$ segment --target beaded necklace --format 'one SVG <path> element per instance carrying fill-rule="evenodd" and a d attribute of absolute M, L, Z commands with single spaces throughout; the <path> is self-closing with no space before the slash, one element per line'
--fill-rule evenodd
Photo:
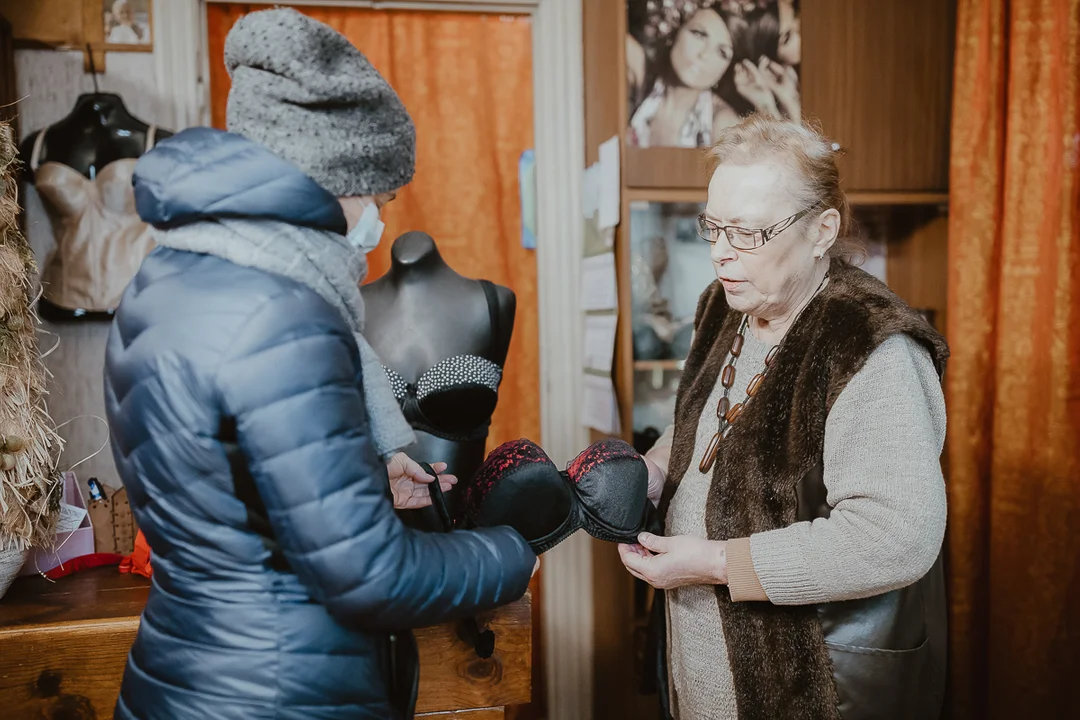
<path fill-rule="evenodd" d="M 734 422 L 758 392 L 768 372 L 774 364 L 784 339 L 772 347 L 766 355 L 764 369 L 752 377 L 746 388 L 746 400 L 731 406 L 729 398 L 730 389 L 734 384 L 736 371 L 735 367 L 745 341 L 745 333 L 749 324 L 749 315 L 744 314 L 729 351 L 728 361 L 721 373 L 721 383 L 724 389 L 716 410 L 718 429 L 711 439 L 699 464 L 699 470 L 703 473 L 709 472 L 714 465 L 720 446 L 721 441 L 730 435 Z M 825 285 L 830 276 L 827 271 L 820 284 L 811 297 L 802 307 L 789 327 L 793 327 L 805 309 Z"/>

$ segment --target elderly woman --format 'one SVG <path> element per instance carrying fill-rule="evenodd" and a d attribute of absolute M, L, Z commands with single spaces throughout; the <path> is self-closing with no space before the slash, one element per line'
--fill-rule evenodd
<path fill-rule="evenodd" d="M 637 546 L 620 545 L 621 558 L 631 574 L 666 592 L 657 593 L 662 699 L 677 718 L 934 718 L 939 714 L 944 682 L 945 612 L 940 554 L 946 519 L 946 496 L 939 460 L 946 431 L 940 376 L 949 351 L 941 336 L 879 281 L 848 263 L 849 212 L 829 142 L 800 124 L 755 116 L 722 133 L 712 151 L 716 164 L 700 226 L 718 278 L 701 296 L 695 322 L 695 338 L 678 391 L 674 423 L 647 455 L 651 493 L 664 525 L 662 534 L 642 534 Z"/>

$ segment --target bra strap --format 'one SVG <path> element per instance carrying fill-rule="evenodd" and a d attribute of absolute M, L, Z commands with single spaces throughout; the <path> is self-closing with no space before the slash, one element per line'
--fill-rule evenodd
<path fill-rule="evenodd" d="M 29 164 L 31 171 L 36 172 L 39 167 L 39 163 L 40 155 L 48 128 L 48 126 L 39 131 L 34 143 Z"/>
<path fill-rule="evenodd" d="M 491 330 L 491 341 L 489 350 L 489 354 L 492 358 L 497 357 L 496 352 L 500 336 L 501 338 L 498 305 L 498 298 L 496 289 L 494 284 L 490 281 L 481 279 L 479 281 L 484 291 L 488 307 Z"/>
<path fill-rule="evenodd" d="M 146 144 L 144 152 L 147 152 L 155 146 L 156 142 L 156 136 L 157 126 L 153 124 L 149 126 L 146 136 Z"/>

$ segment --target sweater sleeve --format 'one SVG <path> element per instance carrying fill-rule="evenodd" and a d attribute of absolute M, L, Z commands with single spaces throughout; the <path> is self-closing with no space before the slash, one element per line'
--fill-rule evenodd
<path fill-rule="evenodd" d="M 296 293 L 253 312 L 217 371 L 224 412 L 235 420 L 238 442 L 264 504 L 274 537 L 289 565 L 312 596 L 346 627 L 366 629 L 397 629 L 424 626 L 494 608 L 521 597 L 527 588 L 536 557 L 518 533 L 507 527 L 445 534 L 423 533 L 403 526 L 393 510 L 385 465 L 378 458 L 368 432 L 362 384 L 357 383 L 358 360 L 349 328 L 313 293 Z"/>
<path fill-rule="evenodd" d="M 828 517 L 750 536 L 752 566 L 769 600 L 777 605 L 798 605 L 868 597 L 909 585 L 927 573 L 939 555 L 946 523 L 946 494 L 940 463 L 946 423 L 943 393 L 928 351 L 904 334 L 883 341 L 837 398 L 826 420 L 824 447 L 824 479 L 832 512 Z"/>

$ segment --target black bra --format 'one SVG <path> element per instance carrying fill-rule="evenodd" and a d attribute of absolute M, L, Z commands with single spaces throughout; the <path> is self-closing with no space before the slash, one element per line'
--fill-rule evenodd
<path fill-rule="evenodd" d="M 621 439 L 609 438 L 597 442 L 578 455 L 562 472 L 538 445 L 524 438 L 505 443 L 491 453 L 472 479 L 463 486 L 463 502 L 456 526 L 465 528 L 509 526 L 518 531 L 537 554 L 545 552 L 581 529 L 600 540 L 622 543 L 636 543 L 638 534 L 649 524 L 651 504 L 648 499 L 648 470 L 641 456 Z"/>
<path fill-rule="evenodd" d="M 491 416 L 496 406 L 498 390 L 502 376 L 502 367 L 492 361 L 479 355 L 463 354 L 444 359 L 420 375 L 416 383 L 408 383 L 399 373 L 384 365 L 390 384 L 407 420 L 414 428 L 448 440 L 461 442 L 486 438 Z M 499 324 L 498 303 L 495 287 L 490 281 L 480 280 L 488 306 L 491 329 L 491 346 L 488 353 L 493 355 L 497 341 L 501 336 Z"/>

